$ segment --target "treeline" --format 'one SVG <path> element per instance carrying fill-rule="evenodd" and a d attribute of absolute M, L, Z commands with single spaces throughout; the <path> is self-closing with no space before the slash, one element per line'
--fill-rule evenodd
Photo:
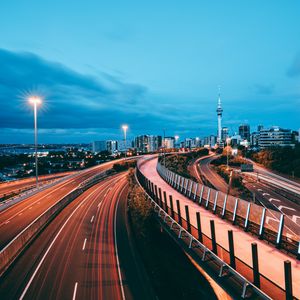
<path fill-rule="evenodd" d="M 266 149 L 256 153 L 251 153 L 251 158 L 255 161 L 263 165 L 268 168 L 275 170 L 279 172 L 284 173 L 289 175 L 293 175 L 300 178 L 300 144 L 296 144 L 295 148 L 287 147 Z"/>
<path fill-rule="evenodd" d="M 182 176 L 187 178 L 191 178 L 191 176 L 188 169 L 188 165 L 194 160 L 198 158 L 203 156 L 208 155 L 209 151 L 205 148 L 204 148 L 199 149 L 199 150 L 181 154 L 177 154 L 171 155 L 166 157 L 166 167 L 170 170 Z M 161 157 L 160 160 L 163 160 L 163 157 Z"/>

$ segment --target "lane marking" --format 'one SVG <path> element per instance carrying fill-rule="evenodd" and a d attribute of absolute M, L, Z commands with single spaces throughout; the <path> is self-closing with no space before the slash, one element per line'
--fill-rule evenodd
<path fill-rule="evenodd" d="M 92 223 L 94 219 L 94 215 L 93 215 L 90 221 Z"/>
<path fill-rule="evenodd" d="M 292 210 L 293 211 L 297 211 L 293 208 L 292 208 L 285 206 L 282 205 L 277 208 L 281 211 L 283 209 Z"/>
<path fill-rule="evenodd" d="M 4 223 L 7 224 L 11 221 L 9 220 Z"/>
<path fill-rule="evenodd" d="M 78 282 L 76 282 L 74 288 L 72 300 L 75 300 L 76 299 L 76 295 L 77 291 Z"/>
<path fill-rule="evenodd" d="M 115 248 L 117 264 L 119 279 L 120 284 L 121 288 L 122 299 L 125 300 L 125 294 L 122 279 L 118 254 L 117 236 L 116 227 L 117 212 L 118 208 L 119 200 L 118 198 L 116 205 L 114 219 L 114 232 Z M 121 195 L 124 190 L 126 186 L 126 184 L 122 189 L 119 195 Z"/>
<path fill-rule="evenodd" d="M 272 198 L 269 198 L 269 201 L 273 202 L 271 201 L 282 202 L 278 199 Z"/>
<path fill-rule="evenodd" d="M 86 242 L 87 242 L 87 238 L 85 238 L 82 249 L 83 252 L 85 250 Z"/>
<path fill-rule="evenodd" d="M 20 216 L 24 213 L 19 213 L 19 217 Z"/>
<path fill-rule="evenodd" d="M 257 188 L 257 191 L 262 192 L 263 190 L 259 188 L 258 190 Z"/>
<path fill-rule="evenodd" d="M 268 193 L 264 193 L 261 195 L 266 196 L 270 196 L 270 194 Z"/>

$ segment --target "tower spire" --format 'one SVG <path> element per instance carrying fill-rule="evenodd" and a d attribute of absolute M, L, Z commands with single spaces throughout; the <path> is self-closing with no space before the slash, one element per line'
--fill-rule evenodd
<path fill-rule="evenodd" d="M 222 129 L 222 114 L 223 110 L 221 104 L 221 96 L 220 87 L 219 85 L 218 101 L 217 110 L 216 110 L 218 118 L 218 131 L 217 142 L 219 145 L 222 141 L 221 133 Z"/>

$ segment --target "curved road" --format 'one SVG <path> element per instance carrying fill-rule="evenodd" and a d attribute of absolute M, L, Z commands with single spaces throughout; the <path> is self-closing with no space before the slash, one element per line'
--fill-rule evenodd
<path fill-rule="evenodd" d="M 126 172 L 106 179 L 91 188 L 78 197 L 57 216 L 34 242 L 0 282 L 0 299 L 127 299 L 152 299 L 144 284 L 145 280 L 139 277 L 140 272 L 133 254 L 123 253 L 123 249 L 127 247 L 128 240 L 124 239 L 124 231 L 121 237 L 117 234 L 121 228 L 126 228 L 126 215 L 127 183 Z M 126 273 L 130 269 L 135 278 Z M 123 260 L 118 259 L 121 250 Z"/>

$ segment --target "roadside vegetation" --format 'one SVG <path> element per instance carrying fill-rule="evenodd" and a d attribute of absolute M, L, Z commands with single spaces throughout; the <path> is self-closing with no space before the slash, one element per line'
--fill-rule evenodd
<path fill-rule="evenodd" d="M 268 168 L 288 175 L 293 176 L 300 178 L 300 144 L 296 144 L 295 148 L 293 149 L 290 147 L 280 147 L 269 149 L 262 150 L 258 152 L 250 152 L 248 155 L 249 157 L 258 163 L 263 165 Z"/>
<path fill-rule="evenodd" d="M 211 163 L 216 172 L 225 180 L 227 184 L 229 184 L 230 178 L 230 173 L 233 168 L 239 168 L 243 164 L 248 163 L 243 157 L 239 156 L 230 156 L 228 161 L 229 169 L 227 169 L 227 154 L 225 149 L 222 155 L 217 159 L 212 161 Z M 241 198 L 247 200 L 251 200 L 252 196 L 251 192 L 247 189 L 243 183 L 242 177 L 237 173 L 233 171 L 232 176 L 230 188 L 230 194 Z"/>
<path fill-rule="evenodd" d="M 209 151 L 205 148 L 201 148 L 197 150 L 185 153 L 177 154 L 166 156 L 166 167 L 170 170 L 184 177 L 189 178 L 193 178 L 190 173 L 188 169 L 188 167 L 192 162 L 194 160 L 203 156 L 208 155 Z M 164 157 L 160 157 L 160 161 L 162 161 Z"/>
<path fill-rule="evenodd" d="M 130 168 L 135 168 L 136 164 L 136 163 L 135 159 L 134 161 L 126 161 L 118 163 L 115 163 L 112 168 L 114 171 L 119 172 L 128 170 Z"/>
<path fill-rule="evenodd" d="M 144 192 L 137 184 L 131 170 L 128 176 L 129 184 L 129 197 L 128 201 L 129 215 L 130 222 L 138 252 L 146 270 L 157 299 L 217 299 L 212 288 L 203 275 L 197 271 L 180 247 L 175 243 L 169 235 L 162 230 L 160 224 L 156 218 L 149 200 L 147 200 Z"/>

